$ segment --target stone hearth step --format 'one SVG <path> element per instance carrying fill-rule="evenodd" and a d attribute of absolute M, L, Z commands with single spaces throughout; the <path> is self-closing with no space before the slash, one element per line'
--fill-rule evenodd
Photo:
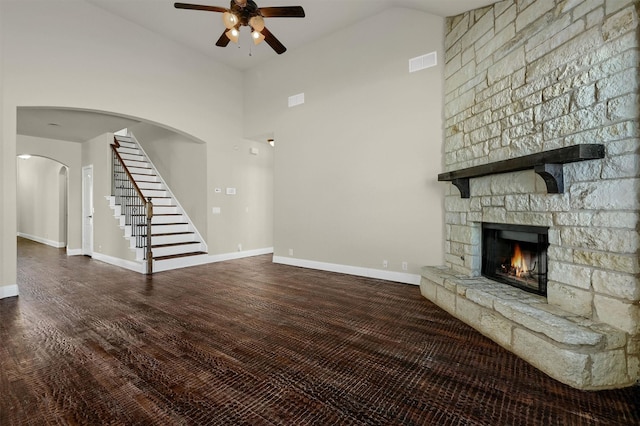
<path fill-rule="evenodd" d="M 482 277 L 471 277 L 460 275 L 446 267 L 423 267 L 420 287 L 422 295 L 456 317 L 557 380 L 579 389 L 601 389 L 633 385 L 633 374 L 628 374 L 632 366 L 627 366 L 625 352 L 633 342 L 628 342 L 627 333 L 603 323 L 599 323 L 564 311 L 548 303 L 546 298 Z"/>

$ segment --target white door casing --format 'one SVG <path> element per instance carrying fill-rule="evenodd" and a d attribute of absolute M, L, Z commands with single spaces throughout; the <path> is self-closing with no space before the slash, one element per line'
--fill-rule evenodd
<path fill-rule="evenodd" d="M 93 204 L 93 165 L 82 167 L 82 218 L 83 223 L 82 234 L 82 255 L 93 256 L 93 215 L 94 211 Z"/>

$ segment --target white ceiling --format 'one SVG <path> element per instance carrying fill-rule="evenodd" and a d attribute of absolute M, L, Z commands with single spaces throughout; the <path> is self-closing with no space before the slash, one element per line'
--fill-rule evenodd
<path fill-rule="evenodd" d="M 240 46 L 231 43 L 225 48 L 216 47 L 215 43 L 225 28 L 219 13 L 189 10 L 175 9 L 171 0 L 84 0 L 107 12 L 127 20 L 236 69 L 245 70 L 269 60 L 277 60 L 278 56 L 265 42 L 255 47 L 249 38 L 248 29 L 244 26 Z M 265 19 L 267 27 L 289 50 L 302 49 L 305 45 L 391 7 L 411 8 L 440 16 L 453 16 L 469 10 L 495 3 L 495 0 L 256 0 L 258 6 L 280 6 L 299 5 L 304 7 L 306 18 L 269 18 Z M 135 123 L 126 118 L 86 111 L 39 108 L 20 108 L 18 112 L 18 134 L 78 142 L 89 140 L 103 133 L 116 131 Z M 229 7 L 229 0 L 181 0 L 185 3 Z"/>
<path fill-rule="evenodd" d="M 112 133 L 137 123 L 136 121 L 123 117 L 88 111 L 53 108 L 31 108 L 19 107 L 17 113 L 17 133 L 23 135 L 81 143 L 108 132 Z"/>

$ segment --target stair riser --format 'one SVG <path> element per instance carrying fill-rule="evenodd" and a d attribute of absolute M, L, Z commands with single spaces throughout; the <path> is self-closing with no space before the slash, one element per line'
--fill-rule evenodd
<path fill-rule="evenodd" d="M 175 223 L 184 221 L 184 217 L 182 215 L 162 216 L 158 215 L 154 215 L 152 219 L 152 225 L 161 224 Z"/>
<path fill-rule="evenodd" d="M 133 175 L 137 174 L 142 175 L 154 175 L 154 171 L 151 169 L 140 168 L 134 167 L 129 167 L 129 172 Z"/>
<path fill-rule="evenodd" d="M 145 162 L 147 161 L 145 156 L 141 155 L 137 155 L 126 153 L 121 153 L 120 156 L 125 162 L 128 161 L 138 161 Z"/>
<path fill-rule="evenodd" d="M 190 232 L 189 225 L 173 225 L 161 224 L 153 225 L 152 223 L 152 237 L 155 238 L 155 236 L 164 236 L 165 234 L 172 237 L 172 234 L 184 235 L 185 232 Z M 132 234 L 130 225 L 125 225 L 125 231 L 127 236 L 131 236 Z M 143 229 L 137 232 L 145 236 L 147 230 Z M 185 241 L 191 241 L 189 238 Z"/>
<path fill-rule="evenodd" d="M 146 174 L 140 175 L 142 174 L 131 173 L 132 176 L 136 183 L 150 182 L 153 183 L 160 183 L 160 179 L 157 176 L 153 175 Z"/>
<path fill-rule="evenodd" d="M 195 234 L 178 234 L 174 235 L 160 236 L 152 237 L 152 245 L 158 245 L 179 243 L 188 242 L 195 242 Z"/>
<path fill-rule="evenodd" d="M 149 163 L 143 160 L 143 161 L 124 160 L 124 163 L 129 170 L 133 169 L 131 168 L 136 168 L 149 169 L 150 167 Z"/>
<path fill-rule="evenodd" d="M 174 206 L 169 207 L 167 206 L 158 205 L 154 204 L 154 215 L 167 214 L 174 214 L 179 213 L 178 208 Z"/>
<path fill-rule="evenodd" d="M 181 215 L 162 216 L 158 215 L 154 215 L 152 219 L 152 226 L 157 225 L 163 225 L 171 223 L 181 222 L 184 221 L 184 217 Z M 119 215 L 119 225 L 124 228 L 126 219 L 124 215 Z"/>
<path fill-rule="evenodd" d="M 170 225 L 164 224 L 160 224 L 152 227 L 152 234 L 164 234 L 184 232 L 189 232 L 190 230 L 188 224 Z"/>
<path fill-rule="evenodd" d="M 154 206 L 154 213 L 158 213 L 160 212 L 156 212 L 155 208 L 161 206 L 174 206 L 174 201 L 170 198 L 156 198 L 151 200 Z"/>
<path fill-rule="evenodd" d="M 123 148 L 134 149 L 138 149 L 137 145 L 135 143 L 131 142 L 124 141 L 120 140 L 119 143 L 120 147 L 119 149 Z"/>
<path fill-rule="evenodd" d="M 182 243 L 199 243 L 192 234 L 178 234 L 174 235 L 170 235 L 158 237 L 152 237 L 152 246 L 155 245 L 175 244 Z M 137 237 L 132 237 L 128 231 L 130 228 L 125 226 L 125 238 L 129 239 L 131 249 L 139 249 L 141 248 L 136 246 L 137 241 Z"/>
<path fill-rule="evenodd" d="M 155 248 L 151 251 L 154 257 L 167 256 L 182 254 L 187 253 L 191 253 L 201 251 L 201 247 L 200 243 L 194 243 L 192 244 L 187 244 L 178 246 Z"/>
<path fill-rule="evenodd" d="M 157 197 L 164 198 L 168 196 L 167 192 L 163 190 L 158 190 L 144 189 L 140 188 L 145 198 L 153 197 Z"/>
<path fill-rule="evenodd" d="M 153 270 L 159 273 L 160 269 L 156 269 L 156 266 L 160 264 L 155 262 L 177 262 L 181 263 L 185 260 L 167 259 L 161 260 L 157 260 L 158 257 L 163 256 L 173 256 L 182 254 L 183 255 L 185 254 L 193 256 L 203 256 L 201 248 L 199 244 L 197 245 L 191 246 L 189 251 L 176 252 L 178 251 L 166 251 L 165 254 L 156 254 L 154 251 L 150 254 L 155 258 L 154 263 Z M 145 254 L 143 249 L 137 247 L 136 252 L 136 260 L 142 262 L 146 261 L 144 259 Z M 206 254 L 204 258 L 206 260 Z M 168 269 L 174 269 L 173 267 Z M 169 270 L 167 269 L 161 269 L 163 270 Z"/>
<path fill-rule="evenodd" d="M 164 190 L 162 183 L 158 182 L 136 182 L 138 186 L 141 190 Z"/>
<path fill-rule="evenodd" d="M 121 145 L 118 149 L 117 147 L 117 151 L 120 155 L 125 154 L 140 155 L 140 151 L 137 146 L 130 145 L 125 147 L 125 146 L 121 144 Z"/>

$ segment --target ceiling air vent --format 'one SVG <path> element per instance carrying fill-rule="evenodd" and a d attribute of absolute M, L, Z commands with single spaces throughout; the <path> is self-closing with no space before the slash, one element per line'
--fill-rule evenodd
<path fill-rule="evenodd" d="M 437 52 L 432 52 L 427 54 L 413 58 L 409 60 L 409 72 L 411 73 L 432 67 L 437 65 Z"/>

